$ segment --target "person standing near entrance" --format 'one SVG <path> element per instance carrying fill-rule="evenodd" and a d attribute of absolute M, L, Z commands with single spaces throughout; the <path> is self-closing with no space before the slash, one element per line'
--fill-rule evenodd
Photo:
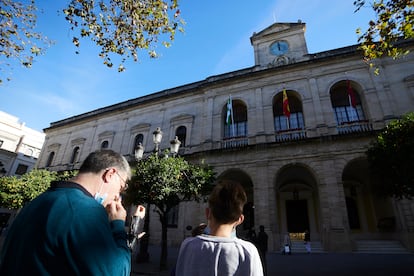
<path fill-rule="evenodd" d="M 259 232 L 257 236 L 257 245 L 261 259 L 264 270 L 264 275 L 267 275 L 267 263 L 266 256 L 268 248 L 268 236 L 264 230 L 264 226 L 260 224 L 259 228 Z"/>
<path fill-rule="evenodd" d="M 286 233 L 284 237 L 283 246 L 283 254 L 286 254 L 291 255 L 291 241 L 289 232 L 286 232 Z"/>
<path fill-rule="evenodd" d="M 311 249 L 310 234 L 308 230 L 306 230 L 304 234 L 304 241 L 306 250 L 308 254 L 311 253 Z"/>

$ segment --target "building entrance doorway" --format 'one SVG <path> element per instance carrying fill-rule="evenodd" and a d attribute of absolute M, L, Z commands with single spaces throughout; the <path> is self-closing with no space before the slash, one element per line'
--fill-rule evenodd
<path fill-rule="evenodd" d="M 307 200 L 286 200 L 286 208 L 287 224 L 287 228 L 288 232 L 293 234 L 296 233 L 303 233 L 307 230 L 309 230 L 309 221 L 307 204 Z"/>

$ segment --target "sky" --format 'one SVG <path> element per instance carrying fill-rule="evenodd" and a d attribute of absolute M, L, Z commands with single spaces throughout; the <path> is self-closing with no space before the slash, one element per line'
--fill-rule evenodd
<path fill-rule="evenodd" d="M 36 0 L 37 5 L 44 11 L 38 17 L 38 31 L 56 42 L 44 55 L 37 57 L 31 69 L 15 66 L 10 73 L 11 80 L 0 84 L 0 110 L 16 117 L 28 127 L 40 131 L 50 126 L 50 123 L 107 106 L 179 86 L 203 80 L 211 76 L 251 67 L 254 63 L 254 52 L 249 40 L 251 36 L 275 23 L 295 23 L 299 20 L 306 24 L 305 36 L 309 53 L 315 53 L 357 44 L 356 28 L 367 29 L 369 20 L 374 18 L 374 14 L 369 8 L 365 8 L 354 14 L 353 0 L 343 0 L 339 1 L 325 0 L 213 0 L 206 1 L 188 0 L 179 0 L 181 15 L 185 22 L 184 33 L 178 33 L 170 48 L 159 45 L 156 49 L 161 56 L 156 59 L 148 59 L 146 51 L 139 51 L 140 61 L 126 63 L 126 71 L 121 73 L 114 68 L 107 68 L 98 56 L 99 48 L 81 39 L 80 55 L 74 52 L 78 50 L 71 42 L 73 34 L 69 30 L 69 25 L 57 11 L 62 9 L 67 1 Z"/>

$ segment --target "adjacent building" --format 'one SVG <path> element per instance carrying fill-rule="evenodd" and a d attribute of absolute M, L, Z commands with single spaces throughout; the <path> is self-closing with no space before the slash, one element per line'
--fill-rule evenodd
<path fill-rule="evenodd" d="M 45 139 L 45 135 L 43 132 L 37 131 L 28 127 L 16 117 L 7 113 L 0 111 L 0 176 L 17 176 L 25 174 L 34 168 L 41 151 Z"/>
<path fill-rule="evenodd" d="M 233 179 L 242 183 L 248 194 L 248 203 L 245 208 L 245 223 L 236 230 L 241 237 L 250 229 L 264 225 L 269 237 L 269 251 L 279 251 L 284 234 L 288 231 L 293 239 L 302 239 L 304 230 L 309 230 L 313 241 L 326 251 L 356 251 L 361 241 L 393 240 L 410 249 L 414 249 L 414 202 L 405 200 L 398 201 L 376 197 L 372 189 L 373 181 L 369 174 L 365 151 L 378 132 L 390 121 L 414 110 L 414 57 L 412 53 L 399 59 L 383 58 L 374 62 L 381 72 L 378 76 L 364 61 L 357 45 L 316 53 L 308 53 L 305 37 L 305 22 L 291 23 L 276 23 L 261 31 L 252 35 L 250 41 L 254 49 L 255 66 L 207 78 L 203 80 L 112 105 L 52 123 L 45 130 L 46 140 L 38 161 L 38 167 L 57 171 L 77 168 L 90 152 L 102 148 L 110 148 L 123 154 L 132 161 L 138 144 L 142 143 L 148 153 L 153 150 L 152 134 L 159 126 L 165 135 L 160 148 L 168 148 L 170 140 L 177 136 L 182 143 L 179 154 L 192 162 L 204 161 L 213 166 L 219 178 Z M 186 227 L 204 222 L 204 204 L 181 203 L 171 216 L 169 234 L 169 244 L 178 245 L 189 233 Z M 151 243 L 160 242 L 160 226 L 157 219 L 151 218 Z M 414 52 L 413 40 L 399 44 Z"/>

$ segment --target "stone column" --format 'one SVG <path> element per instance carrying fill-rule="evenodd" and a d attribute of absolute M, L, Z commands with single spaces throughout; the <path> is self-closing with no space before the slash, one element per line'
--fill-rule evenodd
<path fill-rule="evenodd" d="M 322 218 L 321 221 L 321 234 L 324 248 L 326 251 L 337 252 L 348 252 L 352 250 L 351 241 L 349 236 L 346 204 L 344 191 L 341 179 L 342 171 L 336 168 L 334 160 L 329 159 L 325 160 L 318 160 L 315 166 L 317 169 L 317 175 L 320 177 L 319 190 L 321 213 Z"/>
<path fill-rule="evenodd" d="M 277 222 L 278 222 L 276 206 L 276 199 L 274 183 L 272 181 L 272 174 L 275 170 L 270 169 L 267 161 L 264 161 L 255 163 L 255 166 L 249 169 L 249 174 L 251 175 L 254 189 L 255 223 L 256 231 L 260 225 L 264 225 L 269 238 L 268 243 L 269 251 L 274 251 L 278 245 L 277 240 L 278 242 L 278 227 Z"/>
<path fill-rule="evenodd" d="M 211 149 L 211 146 L 213 138 L 213 112 L 214 114 L 213 105 L 214 102 L 212 97 L 210 97 L 206 99 L 203 110 L 203 123 L 203 127 L 201 131 L 201 135 L 198 137 L 204 137 L 205 148 L 204 149 L 206 150 Z"/>
<path fill-rule="evenodd" d="M 397 215 L 399 216 L 399 220 L 401 224 L 401 228 L 402 242 L 406 248 L 410 250 L 414 250 L 414 204 L 413 200 L 409 200 L 403 199 L 405 200 L 395 201 L 395 205 L 397 210 Z"/>
<path fill-rule="evenodd" d="M 254 118 L 251 119 L 251 123 L 249 123 L 249 130 L 251 127 L 252 131 L 249 136 L 254 134 L 255 138 L 254 144 L 266 143 L 264 119 L 263 107 L 262 90 L 263 89 L 259 88 L 258 87 L 255 91 L 255 114 Z M 250 117 L 249 120 L 250 122 Z"/>

